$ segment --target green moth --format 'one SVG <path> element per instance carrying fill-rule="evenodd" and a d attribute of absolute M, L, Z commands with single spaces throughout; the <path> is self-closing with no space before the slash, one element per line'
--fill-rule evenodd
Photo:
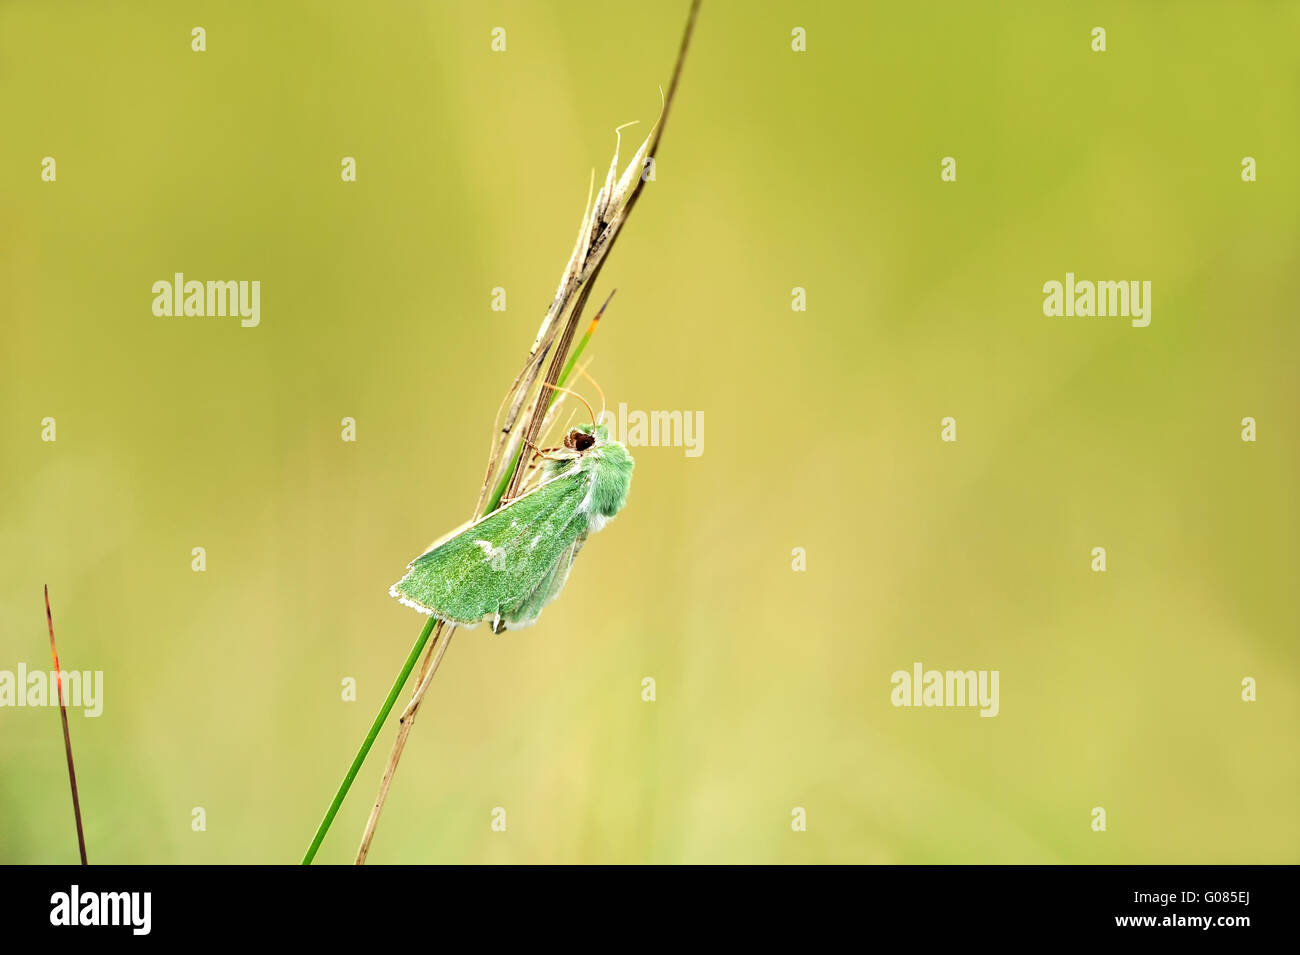
<path fill-rule="evenodd" d="M 600 530 L 625 504 L 635 463 L 624 445 L 610 438 L 605 425 L 579 425 L 567 433 L 562 448 L 546 461 L 543 479 L 537 486 L 481 518 L 413 560 L 405 576 L 389 589 L 402 604 L 450 622 L 472 627 L 488 616 L 494 633 L 536 622 L 544 606 L 560 594 L 576 557 L 590 533 Z"/>

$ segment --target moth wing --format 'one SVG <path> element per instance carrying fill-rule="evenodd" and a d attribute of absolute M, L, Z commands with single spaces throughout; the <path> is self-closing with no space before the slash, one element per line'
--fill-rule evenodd
<path fill-rule="evenodd" d="M 588 534 L 584 531 L 564 550 L 535 587 L 518 606 L 506 612 L 505 617 L 507 625 L 511 628 L 517 629 L 530 625 L 536 621 L 544 607 L 557 597 L 564 587 L 577 554 L 585 543 Z"/>
<path fill-rule="evenodd" d="M 390 594 L 406 605 L 449 621 L 469 626 L 475 625 L 486 615 L 504 614 L 525 600 L 587 526 L 588 516 L 579 508 L 589 491 L 592 474 L 587 471 L 576 471 L 554 478 L 470 525 L 466 529 L 418 557 L 408 567 L 407 574 L 390 589 Z"/>

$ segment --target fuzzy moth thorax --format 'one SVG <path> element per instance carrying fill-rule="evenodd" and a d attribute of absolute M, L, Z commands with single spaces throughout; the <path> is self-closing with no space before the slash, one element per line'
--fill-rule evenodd
<path fill-rule="evenodd" d="M 613 517 L 626 504 L 634 463 L 633 458 L 622 443 L 610 439 L 606 436 L 605 440 L 598 442 L 590 453 L 596 459 L 594 479 L 590 497 L 590 512 L 608 519 Z"/>
<path fill-rule="evenodd" d="M 634 462 L 624 444 L 610 438 L 606 426 L 594 425 L 578 425 L 566 434 L 563 444 L 571 456 L 550 462 L 548 477 L 553 478 L 569 473 L 582 472 L 590 482 L 590 488 L 581 508 L 591 517 L 591 530 L 598 530 L 626 504 Z"/>

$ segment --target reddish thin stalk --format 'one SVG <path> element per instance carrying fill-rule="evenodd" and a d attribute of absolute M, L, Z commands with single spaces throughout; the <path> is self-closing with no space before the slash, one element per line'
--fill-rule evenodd
<path fill-rule="evenodd" d="M 81 863 L 88 866 L 86 847 L 76 779 L 68 718 L 62 684 L 62 672 L 57 653 L 47 584 L 44 591 L 51 652 L 55 672 L 66 755 Z"/>

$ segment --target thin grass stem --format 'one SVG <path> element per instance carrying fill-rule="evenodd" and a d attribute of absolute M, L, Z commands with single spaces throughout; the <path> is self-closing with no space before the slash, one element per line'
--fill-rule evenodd
<path fill-rule="evenodd" d="M 341 806 L 352 784 L 418 659 L 437 622 L 436 618 L 430 617 L 407 658 L 384 703 L 372 724 L 368 733 L 343 779 L 302 861 L 302 865 L 310 865 Z"/>
<path fill-rule="evenodd" d="M 79 801 L 79 792 L 76 778 L 67 712 L 62 680 L 62 672 L 56 648 L 48 586 L 44 587 L 44 593 L 50 644 L 56 680 L 68 770 L 81 865 L 88 865 L 83 824 Z"/>
<path fill-rule="evenodd" d="M 498 463 L 497 457 L 514 428 L 517 414 L 528 394 L 533 392 L 537 375 L 549 352 L 551 359 L 545 381 L 548 386 L 564 385 L 597 327 L 599 312 L 570 357 L 569 353 L 583 311 L 598 276 L 623 225 L 644 188 L 646 177 L 638 174 L 636 185 L 617 209 L 611 209 L 609 184 L 597 198 L 599 218 L 589 205 L 592 221 L 586 215 L 575 251 L 528 358 L 501 406 L 510 407 L 499 435 L 495 437 L 483 486 L 485 490 Z M 341 805 L 438 621 L 430 616 L 344 778 L 303 859 L 303 864 L 311 864 Z M 419 707 L 440 664 L 454 628 L 448 625 L 441 638 L 428 648 L 420 683 L 402 716 L 402 723 L 358 852 L 357 864 L 364 863 L 400 757 Z M 522 440 L 516 434 L 512 440 L 518 442 L 485 507 L 475 509 L 480 517 L 496 509 L 504 498 L 515 495 L 528 469 L 522 464 L 524 447 L 535 445 L 549 411 L 559 394 L 555 389 L 544 403 L 538 387 Z M 655 156 L 675 95 L 702 0 L 693 0 L 661 116 L 649 142 L 648 156 Z M 556 346 L 554 320 L 564 314 L 568 298 L 576 292 L 577 296 Z"/>

